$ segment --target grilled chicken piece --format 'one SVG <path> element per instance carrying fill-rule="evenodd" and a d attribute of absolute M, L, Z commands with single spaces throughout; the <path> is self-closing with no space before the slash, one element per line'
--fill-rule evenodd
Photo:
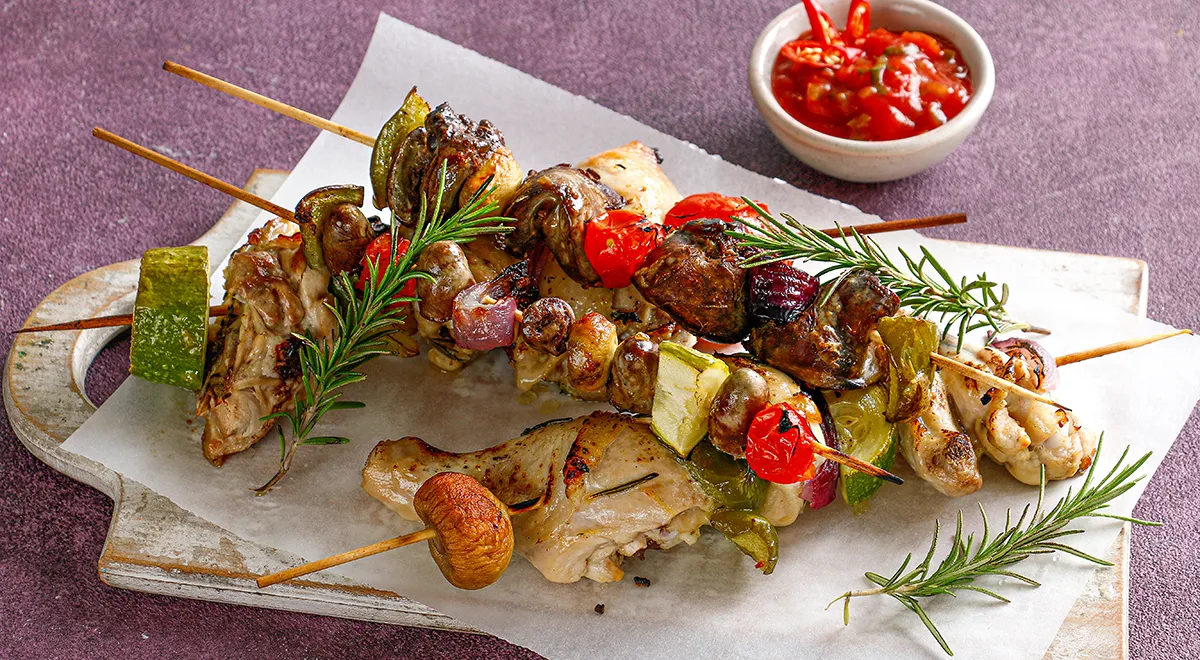
<path fill-rule="evenodd" d="M 292 336 L 295 332 L 319 339 L 331 337 L 336 322 L 326 304 L 334 302 L 328 292 L 329 272 L 323 268 L 310 268 L 305 259 L 296 226 L 278 219 L 251 234 L 247 244 L 232 255 L 225 271 L 227 313 L 212 329 L 208 347 L 207 372 L 197 403 L 197 414 L 206 420 L 203 441 L 204 456 L 215 465 L 221 465 L 227 456 L 248 449 L 273 427 L 274 421 L 263 422 L 260 418 L 289 406 L 299 384 L 300 368 L 298 359 L 299 341 Z"/>
<path fill-rule="evenodd" d="M 982 485 L 977 456 L 971 438 L 960 430 L 948 399 L 945 382 L 941 373 L 935 372 L 932 379 L 929 406 L 916 418 L 898 424 L 900 448 L 907 462 L 920 477 L 934 486 L 940 492 L 953 498 L 976 492 Z"/>
<path fill-rule="evenodd" d="M 626 203 L 624 208 L 636 212 L 657 223 L 661 223 L 669 209 L 683 198 L 660 167 L 661 161 L 654 150 L 639 141 L 634 141 L 620 147 L 595 155 L 578 164 L 578 168 L 598 173 L 599 180 L 622 196 Z"/>
<path fill-rule="evenodd" d="M 798 318 L 786 324 L 769 320 L 752 330 L 746 346 L 751 353 L 761 360 L 801 380 L 812 388 L 842 390 L 864 387 L 878 381 L 883 376 L 883 366 L 887 361 L 886 349 L 878 339 L 876 328 L 879 319 L 895 314 L 899 308 L 899 299 L 872 274 L 864 271 L 854 271 L 838 281 L 836 288 L 824 305 L 814 305 Z"/>
<path fill-rule="evenodd" d="M 585 577 L 603 583 L 622 579 L 621 560 L 649 547 L 667 549 L 682 542 L 694 544 L 716 505 L 692 479 L 670 450 L 655 438 L 644 421 L 611 413 L 594 413 L 589 416 L 539 427 L 516 439 L 480 452 L 456 454 L 441 451 L 414 437 L 381 443 L 373 450 L 363 470 L 363 488 L 405 519 L 416 520 L 412 497 L 423 482 L 438 472 L 451 471 L 472 475 L 509 505 L 539 497 L 549 487 L 552 496 L 545 507 L 513 518 L 516 552 L 527 558 L 550 582 L 571 583 Z M 632 481 L 651 473 L 659 474 L 655 479 L 624 492 L 592 498 L 597 493 Z"/>
<path fill-rule="evenodd" d="M 1096 449 L 1096 435 L 1083 427 L 1073 412 L 1002 390 L 986 387 L 974 380 L 950 370 L 943 370 L 946 386 L 965 428 L 981 445 L 988 456 L 1005 466 L 1014 477 L 1025 484 L 1038 485 L 1043 465 L 1048 480 L 1060 480 L 1078 475 L 1091 465 Z M 1021 357 L 1007 355 L 991 347 L 965 347 L 956 359 L 1035 391 L 1040 380 L 1036 369 L 1020 363 Z M 943 353 L 953 356 L 953 348 L 943 347 Z"/>

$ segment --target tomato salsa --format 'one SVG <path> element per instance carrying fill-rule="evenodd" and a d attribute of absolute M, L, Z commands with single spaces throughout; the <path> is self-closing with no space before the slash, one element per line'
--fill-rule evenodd
<path fill-rule="evenodd" d="M 953 45 L 943 37 L 920 32 L 894 32 L 881 28 L 869 29 L 869 0 L 852 0 L 845 30 L 839 32 L 816 0 L 804 0 L 812 31 L 785 45 L 776 59 L 772 75 L 772 92 L 785 111 L 797 120 L 822 133 L 855 140 L 878 141 L 905 138 L 933 130 L 960 113 L 972 96 L 970 73 Z"/>

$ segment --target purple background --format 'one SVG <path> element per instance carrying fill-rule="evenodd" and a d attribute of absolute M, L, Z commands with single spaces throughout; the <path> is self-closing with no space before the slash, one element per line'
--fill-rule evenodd
<path fill-rule="evenodd" d="M 1200 241 L 1200 134 L 1200 61 L 1194 3 L 1188 0 L 1029 3 L 944 0 L 989 40 L 998 72 L 997 95 L 974 136 L 942 165 L 906 181 L 872 186 L 835 182 L 796 163 L 773 139 L 754 110 L 744 79 L 745 62 L 758 31 L 791 1 L 696 2 L 491 2 L 486 10 L 458 0 L 436 2 L 153 2 L 17 0 L 0 5 L 0 266 L 0 328 L 17 328 L 35 304 L 59 284 L 90 269 L 139 256 L 146 247 L 188 243 L 210 226 L 230 204 L 225 197 L 90 138 L 91 127 L 103 126 L 232 182 L 244 182 L 255 168 L 290 168 L 314 139 L 316 130 L 159 71 L 163 59 L 173 59 L 328 117 L 352 80 L 380 9 L 758 171 L 891 218 L 964 210 L 971 224 L 933 233 L 958 239 L 1142 258 L 1151 265 L 1150 317 L 1179 326 L 1200 327 L 1200 299 L 1194 288 Z M 0 657 L 316 656 L 529 657 L 533 654 L 497 640 L 152 596 L 108 588 L 95 573 L 112 506 L 106 497 L 55 472 L 30 456 L 0 422 L 0 595 Z M 1135 511 L 1168 526 L 1134 531 L 1130 630 L 1133 657 L 1200 656 L 1200 492 L 1200 416 L 1194 414 Z M 88 390 L 102 399 L 124 378 L 123 344 L 105 353 L 92 372 Z M 0 334 L 0 354 L 7 354 L 12 336 Z"/>

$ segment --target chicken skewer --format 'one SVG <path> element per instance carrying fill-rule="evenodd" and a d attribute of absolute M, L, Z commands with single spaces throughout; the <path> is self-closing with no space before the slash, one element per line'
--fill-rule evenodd
<path fill-rule="evenodd" d="M 608 413 L 595 413 L 587 417 L 550 423 L 504 445 L 464 455 L 441 452 L 414 438 L 381 443 L 372 454 L 363 470 L 364 488 L 402 516 L 426 522 L 426 529 L 259 578 L 258 585 L 264 587 L 422 540 L 439 539 L 429 547 L 448 580 L 456 587 L 473 590 L 494 582 L 505 569 L 514 550 L 528 558 L 551 582 L 573 582 L 583 577 L 603 582 L 621 579 L 620 559 L 652 547 L 665 549 L 680 543 L 694 544 L 702 527 L 721 506 L 689 471 L 649 431 L 644 420 Z M 793 523 L 797 512 L 786 500 L 796 496 L 778 485 L 763 504 L 762 513 L 773 525 Z M 502 499 L 523 497 L 540 489 L 541 495 L 511 509 L 501 504 Z M 833 450 L 830 455 L 886 477 L 896 478 Z M 551 472 L 544 473 L 544 456 L 551 456 Z M 536 511 L 518 521 L 508 520 L 513 515 Z"/>

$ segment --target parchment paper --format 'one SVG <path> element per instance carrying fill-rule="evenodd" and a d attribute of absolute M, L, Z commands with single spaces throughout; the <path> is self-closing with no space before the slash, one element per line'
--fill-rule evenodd
<path fill-rule="evenodd" d="M 839 606 L 825 612 L 825 604 L 848 589 L 866 588 L 863 571 L 892 572 L 909 551 L 923 556 L 936 518 L 952 529 L 954 512 L 963 509 L 970 529 L 979 529 L 976 501 L 983 503 L 997 523 L 1006 507 L 1020 507 L 1036 498 L 1036 492 L 987 462 L 981 492 L 957 501 L 940 495 L 901 466 L 904 487 L 885 485 L 866 514 L 855 516 L 840 502 L 780 530 L 781 558 L 775 574 L 764 578 L 724 539 L 710 531 L 698 544 L 625 562 L 628 574 L 650 578 L 651 588 L 635 588 L 630 577 L 618 584 L 551 584 L 519 557 L 499 583 L 478 592 L 461 592 L 447 585 L 423 548 L 407 548 L 341 567 L 338 572 L 369 585 L 407 595 L 472 625 L 552 657 L 937 657 L 942 653 L 915 617 L 889 598 L 855 600 L 850 628 L 842 627 Z M 519 403 L 508 366 L 499 352 L 455 377 L 434 372 L 423 359 L 380 359 L 369 367 L 370 379 L 348 394 L 370 405 L 368 409 L 330 414 L 323 429 L 353 438 L 351 445 L 304 448 L 288 478 L 268 497 L 254 498 L 248 489 L 268 479 L 279 457 L 275 435 L 216 470 L 202 459 L 191 393 L 130 378 L 64 446 L 150 487 L 186 509 L 243 537 L 314 559 L 414 529 L 367 496 L 359 487 L 361 465 L 379 440 L 415 434 L 447 450 L 474 450 L 502 442 L 543 419 L 585 413 L 594 407 L 547 391 L 531 404 Z M 874 217 L 734 166 L 669 136 L 387 16 L 382 16 L 360 72 L 333 120 L 374 134 L 414 83 L 430 101 L 449 100 L 457 111 L 496 122 L 525 169 L 573 161 L 637 138 L 660 149 L 666 170 L 684 194 L 714 190 L 755 197 L 818 226 L 869 221 Z M 1089 426 L 1108 432 L 1101 470 L 1128 444 L 1135 454 L 1154 451 L 1150 471 L 1167 452 L 1200 395 L 1200 339 L 1179 338 L 1132 352 L 1066 367 L 1057 397 L 1075 409 Z M 968 592 L 926 606 L 959 657 L 1041 658 L 1094 567 L 1066 556 L 1029 559 L 1020 570 L 1044 585 L 1036 589 L 1000 579 L 984 581 L 1013 599 L 1007 606 Z M 1056 354 L 1164 330 L 1163 326 L 1043 284 L 1038 273 L 1019 272 L 1007 264 L 973 264 L 955 246 L 910 235 L 886 235 L 886 246 L 929 244 L 952 272 L 972 275 L 981 269 L 1012 285 L 1011 313 L 1055 329 L 1044 343 Z M 367 185 L 368 148 L 322 133 L 273 200 L 289 208 L 312 187 L 349 182 Z M 1079 549 L 1099 555 L 1113 542 L 1121 523 L 1096 520 L 1082 524 L 1090 531 L 1072 539 Z M 1114 510 L 1128 515 L 1142 488 L 1122 499 Z M 1046 498 L 1056 500 L 1073 481 L 1052 483 Z M 592 612 L 597 602 L 607 605 L 603 617 Z"/>

